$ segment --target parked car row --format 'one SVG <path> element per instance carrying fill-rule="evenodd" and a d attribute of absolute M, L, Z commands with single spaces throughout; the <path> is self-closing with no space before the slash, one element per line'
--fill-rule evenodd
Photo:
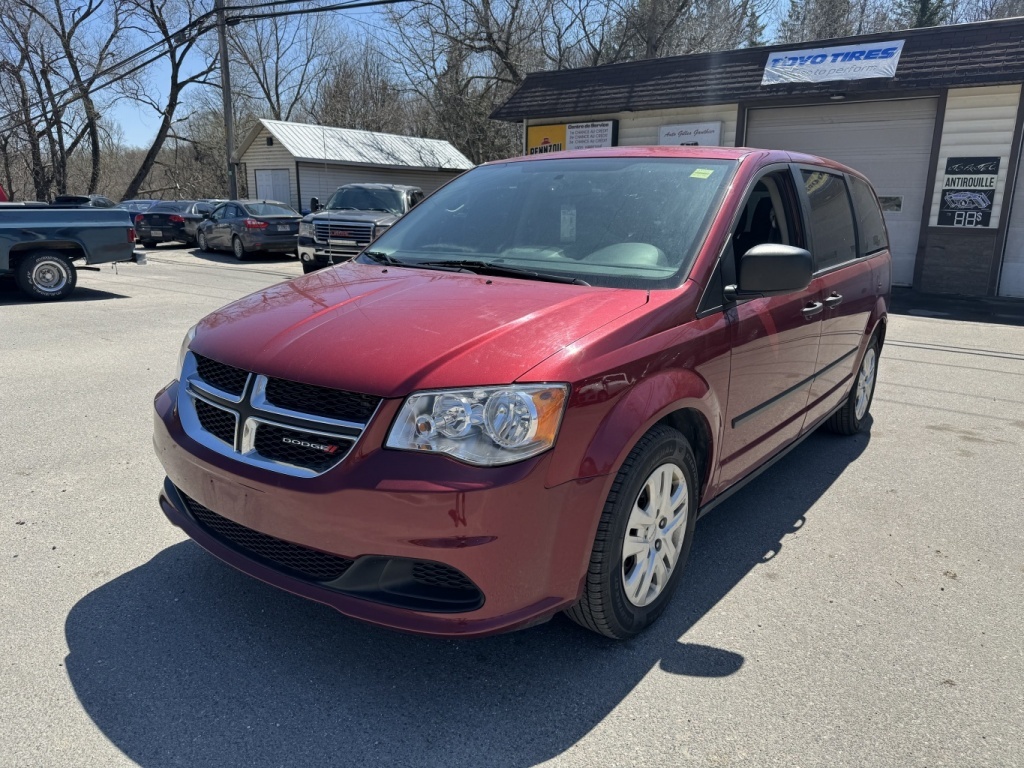
<path fill-rule="evenodd" d="M 359 183 L 339 187 L 323 207 L 315 196 L 310 202 L 311 213 L 304 216 L 286 203 L 272 200 L 200 200 L 156 201 L 133 216 L 140 244 L 150 248 L 165 242 L 196 243 L 202 251 L 224 250 L 243 260 L 256 253 L 296 253 L 305 273 L 352 259 L 424 198 L 424 192 L 418 187 L 391 184 Z M 128 201 L 122 205 L 144 203 L 148 201 Z"/>

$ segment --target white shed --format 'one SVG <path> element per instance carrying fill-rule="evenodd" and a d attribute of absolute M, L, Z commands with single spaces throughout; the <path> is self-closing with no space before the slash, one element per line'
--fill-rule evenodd
<path fill-rule="evenodd" d="M 447 141 L 291 122 L 261 119 L 237 148 L 234 160 L 239 164 L 238 175 L 246 181 L 249 197 L 280 200 L 288 203 L 298 210 L 309 207 L 310 198 L 317 197 L 323 202 L 341 185 L 356 182 L 386 183 L 418 186 L 428 194 L 459 174 L 473 167 L 472 163 Z"/>

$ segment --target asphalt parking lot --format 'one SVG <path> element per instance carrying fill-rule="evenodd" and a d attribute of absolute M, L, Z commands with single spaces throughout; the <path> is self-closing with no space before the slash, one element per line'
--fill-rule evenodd
<path fill-rule="evenodd" d="M 847 439 L 819 433 L 701 522 L 681 591 L 660 622 L 641 638 L 616 645 L 561 619 L 524 632 L 476 641 L 435 641 L 372 628 L 252 580 L 211 558 L 165 521 L 155 501 L 163 476 L 151 446 L 153 394 L 171 378 L 183 332 L 207 312 L 263 286 L 302 275 L 296 259 L 271 258 L 245 263 L 165 246 L 149 252 L 150 264 L 82 273 L 76 294 L 63 304 L 32 304 L 7 285 L 0 292 L 0 766 L 533 766 L 1024 766 L 1024 327 L 924 311 L 891 318 L 869 433 Z"/>

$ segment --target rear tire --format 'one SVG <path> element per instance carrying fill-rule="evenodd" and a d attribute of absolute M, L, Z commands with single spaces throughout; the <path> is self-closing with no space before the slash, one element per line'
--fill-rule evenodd
<path fill-rule="evenodd" d="M 155 241 L 143 241 L 142 244 L 144 248 L 151 249 L 156 248 L 157 244 Z"/>
<path fill-rule="evenodd" d="M 593 631 L 615 639 L 625 639 L 635 636 L 660 616 L 678 585 L 692 544 L 697 514 L 698 473 L 692 449 L 684 436 L 670 427 L 658 425 L 643 436 L 627 457 L 614 481 L 599 522 L 582 597 L 578 603 L 565 612 L 571 620 Z"/>
<path fill-rule="evenodd" d="M 233 254 L 238 261 L 245 261 L 248 257 L 243 244 L 239 237 L 235 236 L 232 239 L 232 250 Z"/>
<path fill-rule="evenodd" d="M 829 431 L 844 435 L 853 435 L 862 431 L 870 409 L 877 378 L 878 362 L 880 347 L 877 337 L 871 339 L 846 400 L 841 408 L 827 420 L 826 425 Z"/>
<path fill-rule="evenodd" d="M 70 259 L 55 251 L 41 251 L 24 257 L 16 266 L 16 280 L 20 289 L 34 300 L 45 301 L 57 301 L 65 298 L 73 292 L 77 283 L 77 272 Z"/>

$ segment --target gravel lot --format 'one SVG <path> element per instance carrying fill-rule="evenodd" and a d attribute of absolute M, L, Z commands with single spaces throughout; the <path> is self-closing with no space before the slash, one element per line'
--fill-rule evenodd
<path fill-rule="evenodd" d="M 525 632 L 472 642 L 428 640 L 367 627 L 245 577 L 205 554 L 166 522 L 155 503 L 163 475 L 151 449 L 152 395 L 171 378 L 182 333 L 203 315 L 234 298 L 302 272 L 294 258 L 244 263 L 165 247 L 149 251 L 150 265 L 81 273 L 77 295 L 54 306 L 27 302 L 10 286 L 0 286 L 0 480 L 0 766 L 302 766 L 319 765 L 444 766 L 667 766 L 1024 766 L 1024 327 L 904 315 L 892 318 L 869 433 L 852 439 L 818 434 L 700 523 L 683 588 L 661 622 L 640 639 L 615 645 L 559 619 Z"/>

